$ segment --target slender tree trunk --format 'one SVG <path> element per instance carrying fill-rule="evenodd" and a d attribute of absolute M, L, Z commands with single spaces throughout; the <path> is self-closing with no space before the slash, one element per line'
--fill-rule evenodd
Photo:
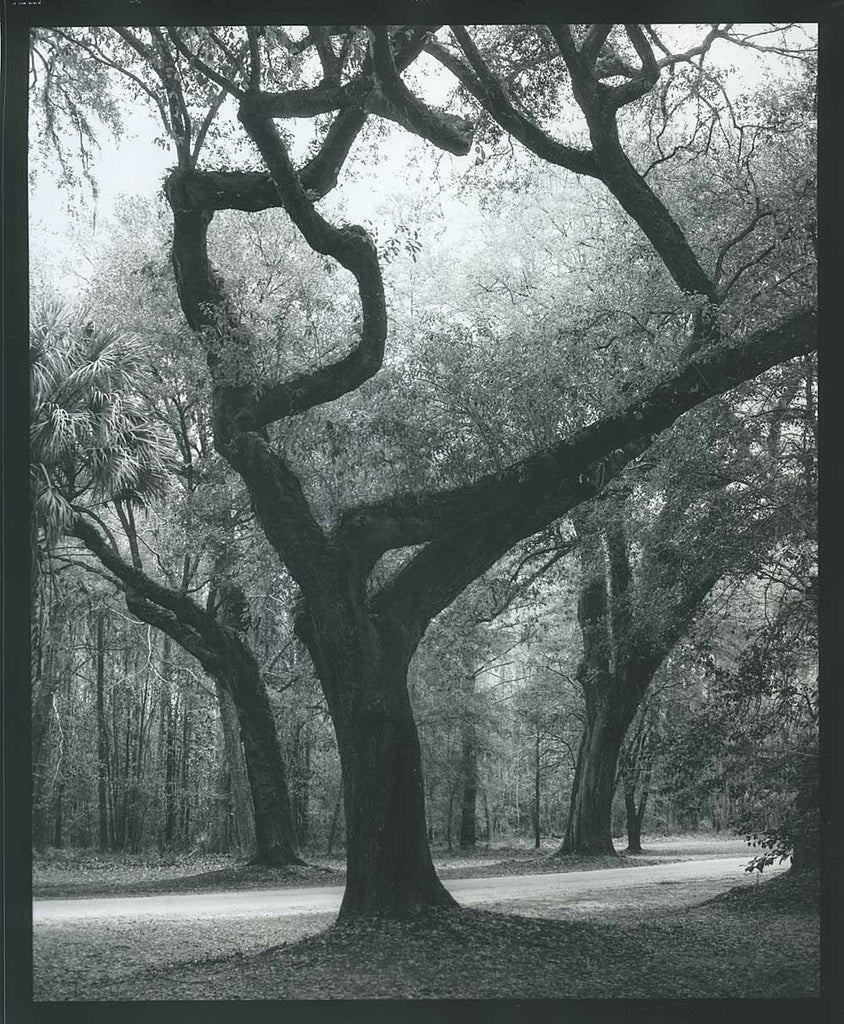
<path fill-rule="evenodd" d="M 173 705 L 171 647 L 170 638 L 165 635 L 162 659 L 163 663 L 165 684 L 162 689 L 162 713 L 165 724 L 165 769 L 164 792 L 165 799 L 163 845 L 167 849 L 174 845 L 176 830 L 176 759 L 177 749 L 175 711 Z"/>
<path fill-rule="evenodd" d="M 327 840 L 326 855 L 330 856 L 332 852 L 338 824 L 342 807 L 343 790 L 341 785 L 338 791 L 331 818 Z"/>
<path fill-rule="evenodd" d="M 52 842 L 52 846 L 57 849 L 61 849 L 63 845 L 63 827 L 64 793 L 65 784 L 63 778 L 57 784 L 54 802 L 54 822 Z"/>
<path fill-rule="evenodd" d="M 309 840 L 310 790 L 311 756 L 311 734 L 307 722 L 303 727 L 304 733 L 300 751 L 299 794 L 299 815 L 297 820 L 298 830 L 298 838 L 300 847 L 306 845 Z"/>
<path fill-rule="evenodd" d="M 492 828 L 486 788 L 483 789 L 483 802 L 485 826 L 485 841 L 488 845 L 491 840 L 492 836 Z"/>
<path fill-rule="evenodd" d="M 641 853 L 641 825 L 644 814 L 646 796 L 642 801 L 640 808 L 636 807 L 635 793 L 632 788 L 625 787 L 625 804 L 628 842 L 627 853 Z"/>
<path fill-rule="evenodd" d="M 539 850 L 541 845 L 540 824 L 540 794 L 541 772 L 541 735 L 539 725 L 537 724 L 535 740 L 534 761 L 534 843 L 535 849 Z"/>
<path fill-rule="evenodd" d="M 36 847 L 43 848 L 48 840 L 49 798 L 47 783 L 50 757 L 48 738 L 50 734 L 50 720 L 57 678 L 61 671 L 56 667 L 61 660 L 61 637 L 66 616 L 66 607 L 57 599 L 47 606 L 43 590 L 39 587 L 40 603 L 36 647 L 33 651 L 32 717 L 32 731 L 31 735 L 33 840 Z"/>
<path fill-rule="evenodd" d="M 190 757 L 191 727 L 190 702 L 186 691 L 183 710 L 181 760 L 179 786 L 181 800 L 180 833 L 180 840 L 183 847 L 189 848 L 190 844 L 191 812 L 189 784 L 190 780 Z"/>
<path fill-rule="evenodd" d="M 100 850 L 107 850 L 109 843 L 107 789 L 107 743 L 104 698 L 105 653 L 105 609 L 100 608 L 96 615 L 96 691 L 97 713 L 97 757 L 99 846 Z"/>
<path fill-rule="evenodd" d="M 459 843 L 461 848 L 474 848 L 476 844 L 477 762 L 477 741 L 473 702 L 475 683 L 475 675 L 469 674 L 466 678 L 466 687 L 467 705 L 461 725 L 462 781 L 461 820 Z"/>

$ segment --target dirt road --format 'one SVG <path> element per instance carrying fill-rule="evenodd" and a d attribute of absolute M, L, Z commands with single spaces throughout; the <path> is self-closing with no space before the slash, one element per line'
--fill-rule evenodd
<path fill-rule="evenodd" d="M 159 918 L 171 919 L 272 917 L 336 913 L 342 899 L 343 887 L 332 886 L 319 888 L 261 890 L 218 893 L 62 900 L 34 900 L 33 918 L 34 924 L 85 920 Z M 638 867 L 532 875 L 522 875 L 448 880 L 444 883 L 462 905 L 543 902 L 563 906 L 594 899 L 595 895 L 611 890 L 694 881 L 723 879 L 725 889 L 746 880 L 747 856 L 678 862 Z"/>

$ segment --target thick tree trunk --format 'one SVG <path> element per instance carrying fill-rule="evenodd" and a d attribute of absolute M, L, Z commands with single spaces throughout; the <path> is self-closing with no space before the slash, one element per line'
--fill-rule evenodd
<path fill-rule="evenodd" d="M 427 840 L 420 749 L 416 729 L 406 692 L 401 689 L 362 709 L 350 727 L 337 730 L 343 768 L 347 831 L 347 883 L 339 919 L 355 916 L 397 916 L 426 907 L 455 905 L 453 899 L 436 876 Z"/>
<path fill-rule="evenodd" d="M 253 807 L 256 851 L 250 862 L 273 865 L 303 864 L 298 851 L 285 767 L 269 699 L 254 656 L 241 649 L 237 658 L 233 656 L 220 680 L 231 696 L 237 713 Z"/>
<path fill-rule="evenodd" d="M 588 716 L 581 742 L 571 799 L 569 817 L 563 842 L 556 854 L 616 855 L 611 836 L 611 822 L 612 804 L 616 783 L 616 770 L 619 753 L 626 725 L 610 720 L 607 715 L 597 710 Z"/>
<path fill-rule="evenodd" d="M 456 903 L 437 877 L 430 854 L 427 835 L 420 745 L 407 690 L 407 662 L 400 643 L 386 641 L 363 617 L 359 606 L 336 613 L 331 623 L 300 620 L 296 626 L 311 651 L 334 721 L 342 769 L 346 826 L 347 882 L 338 920 L 343 921 L 359 917 L 401 917 L 435 907 L 452 907 Z M 350 622 L 349 610 L 358 621 Z"/>

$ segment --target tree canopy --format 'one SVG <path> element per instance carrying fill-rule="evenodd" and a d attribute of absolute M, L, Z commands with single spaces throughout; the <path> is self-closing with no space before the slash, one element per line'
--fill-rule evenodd
<path fill-rule="evenodd" d="M 142 272 L 173 281 L 183 319 L 207 361 L 213 445 L 244 486 L 263 534 L 298 587 L 296 632 L 309 650 L 335 725 L 343 772 L 350 872 L 342 914 L 389 914 L 452 901 L 433 872 L 427 845 L 418 739 L 406 687 L 408 665 L 431 621 L 512 549 L 598 497 L 683 416 L 725 394 L 741 404 L 745 383 L 815 349 L 812 42 L 776 25 L 764 37 L 721 23 L 682 32 L 649 25 L 239 27 L 59 30 L 41 33 L 33 42 L 47 68 L 67 49 L 124 82 L 132 97 L 152 104 L 175 162 L 162 187 L 172 220 L 171 271 L 155 261 Z M 334 223 L 323 202 L 353 165 L 359 136 L 379 148 L 377 120 L 400 129 L 455 157 L 476 156 L 463 187 L 484 195 L 487 211 L 507 189 L 497 148 L 521 146 L 514 188 L 549 170 L 568 186 L 557 210 L 546 201 L 525 250 L 473 278 L 505 302 L 459 295 L 460 315 L 392 324 L 405 302 L 385 286 L 385 271 L 403 251 L 414 264 L 426 241 L 413 224 L 382 241 L 361 225 Z M 172 592 L 109 550 L 106 536 L 79 509 L 66 526 L 174 630 L 196 635 L 214 654 L 235 642 L 185 594 Z M 790 90 L 736 96 L 734 81 L 706 61 L 715 44 L 768 51 L 808 71 Z M 79 94 L 46 88 L 47 117 L 78 109 Z M 299 272 L 309 284 L 279 305 L 274 281 Z M 309 120 L 314 139 L 305 152 L 284 121 Z M 388 458 L 348 445 L 364 433 L 387 445 Z M 225 103 L 237 109 L 234 139 L 221 119 Z M 666 479 L 666 508 L 688 499 Z M 433 394 L 446 392 L 441 416 L 429 417 Z M 452 436 L 467 423 L 475 437 L 457 446 Z M 283 209 L 285 227 L 258 218 Z M 216 241 L 211 225 L 231 216 Z M 233 255 L 248 237 L 252 254 Z"/>

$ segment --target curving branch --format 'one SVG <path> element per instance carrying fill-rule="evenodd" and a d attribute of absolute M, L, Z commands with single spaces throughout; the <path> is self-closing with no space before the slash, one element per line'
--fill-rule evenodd
<path fill-rule="evenodd" d="M 220 627 L 193 599 L 181 592 L 156 582 L 141 569 L 128 563 L 102 536 L 99 531 L 77 513 L 74 518 L 71 532 L 123 585 L 128 601 L 130 596 L 155 605 L 195 634 L 197 644 L 201 642 L 212 648 L 219 643 Z"/>
<path fill-rule="evenodd" d="M 453 25 L 451 29 L 470 63 L 466 64 L 434 39 L 425 43 L 425 52 L 434 57 L 454 75 L 490 116 L 525 147 L 550 163 L 567 168 L 575 173 L 601 177 L 593 154 L 558 142 L 518 110 L 509 99 L 503 85 L 487 65 L 465 28 Z"/>
<path fill-rule="evenodd" d="M 367 115 L 364 110 L 353 107 L 349 107 L 338 114 L 329 128 L 319 152 L 300 169 L 299 176 L 303 188 L 323 197 L 337 185 L 340 171 L 357 137 L 365 123 Z"/>
<path fill-rule="evenodd" d="M 216 677 L 223 664 L 220 654 L 207 644 L 197 632 L 185 623 L 174 613 L 130 590 L 126 592 L 125 598 L 127 609 L 139 619 L 165 633 L 187 652 L 194 656 L 208 673 Z"/>
<path fill-rule="evenodd" d="M 703 295 L 711 302 L 717 302 L 716 289 L 670 212 L 629 160 L 619 139 L 616 116 L 618 105 L 614 93 L 632 86 L 637 89 L 648 82 L 646 92 L 657 81 L 652 52 L 640 77 L 613 89 L 598 81 L 596 70 L 585 63 L 573 40 L 569 27 L 565 25 L 549 25 L 548 29 L 557 44 L 570 74 L 573 95 L 586 119 L 601 180 L 645 234 L 678 286 L 686 293 Z M 643 34 L 632 31 L 644 55 L 647 42 Z"/>
<path fill-rule="evenodd" d="M 638 55 L 642 65 L 641 70 L 623 84 L 609 89 L 608 93 L 613 110 L 636 100 L 650 91 L 659 79 L 660 70 L 651 47 L 640 26 L 633 24 L 625 24 L 625 31 Z"/>
<path fill-rule="evenodd" d="M 286 211 L 312 249 L 322 254 L 331 256 L 354 275 L 358 285 L 362 314 L 359 342 L 351 353 L 334 365 L 264 389 L 254 411 L 255 423 L 260 427 L 351 391 L 377 372 L 382 363 L 387 330 L 386 304 L 376 247 L 365 230 L 357 225 L 335 228 L 316 211 L 290 161 L 285 145 L 271 121 L 255 111 L 250 101 L 246 100 L 240 105 L 239 118 L 261 153 Z"/>

